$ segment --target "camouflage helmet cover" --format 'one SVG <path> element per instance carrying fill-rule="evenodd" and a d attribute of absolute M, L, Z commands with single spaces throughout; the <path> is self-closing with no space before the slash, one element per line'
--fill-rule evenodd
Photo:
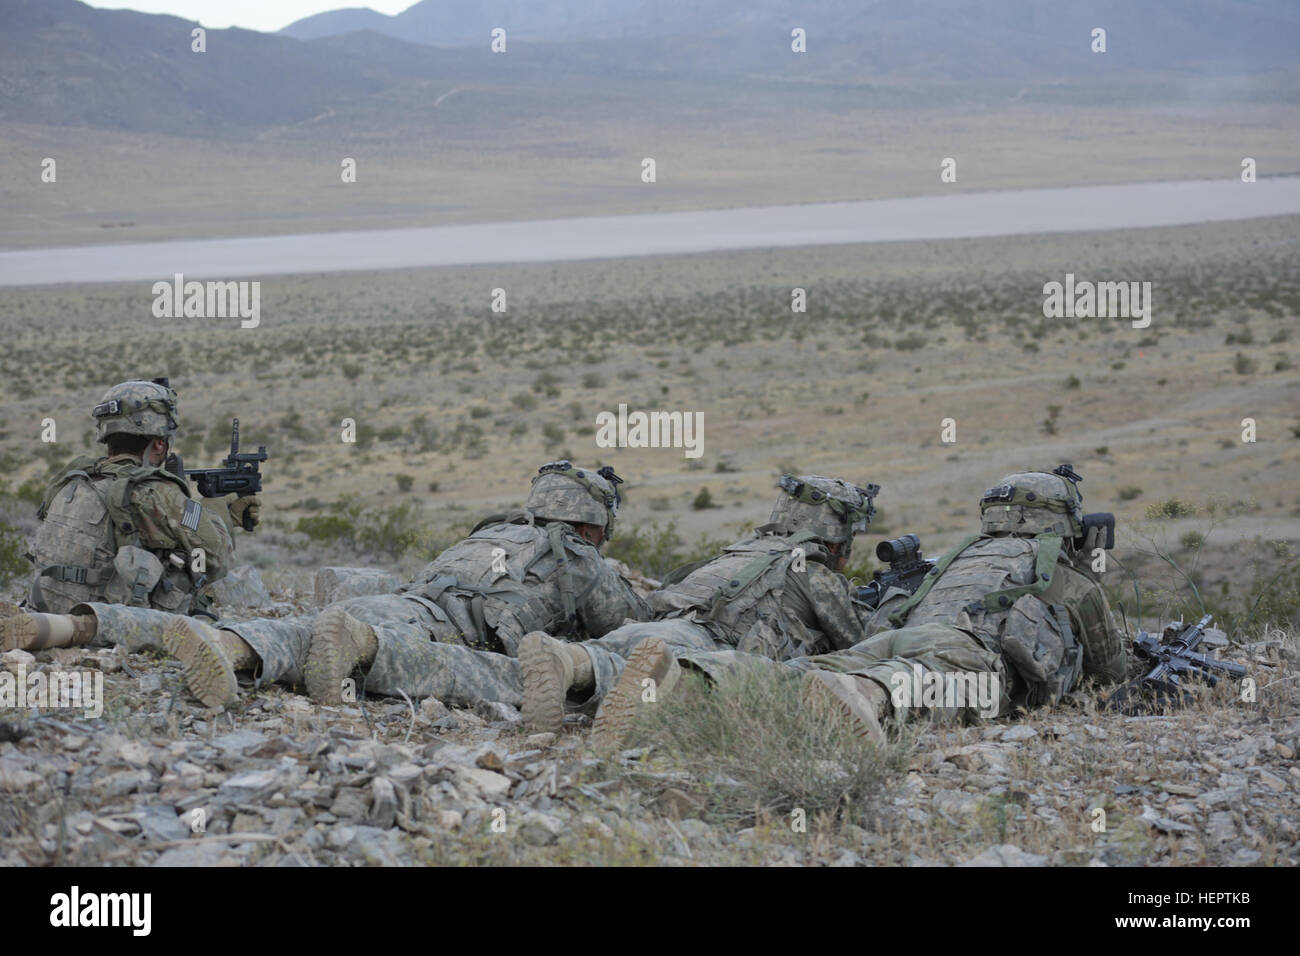
<path fill-rule="evenodd" d="M 116 385 L 107 391 L 99 403 L 92 409 L 91 414 L 96 423 L 97 441 L 104 442 L 112 435 L 125 434 L 172 439 L 178 430 L 177 395 L 164 381 L 129 381 Z"/>
<path fill-rule="evenodd" d="M 1021 535 L 1060 534 L 1070 539 L 1083 534 L 1081 496 L 1076 484 L 1081 480 L 1067 464 L 1051 472 L 1022 472 L 1005 476 L 996 486 L 985 491 L 980 501 L 982 533 L 1009 533 Z"/>
<path fill-rule="evenodd" d="M 875 484 L 860 487 L 839 479 L 810 475 L 796 477 L 783 474 L 778 483 L 781 492 L 768 519 L 778 533 L 787 535 L 806 530 L 822 541 L 830 543 L 851 543 L 853 535 L 865 531 L 875 513 L 874 498 L 880 487 Z"/>
<path fill-rule="evenodd" d="M 615 474 L 612 466 L 604 466 L 598 469 L 578 468 L 565 459 L 544 464 L 535 478 L 524 509 L 536 518 L 597 525 L 603 527 L 606 541 L 613 536 L 615 520 L 621 500 L 617 487 L 623 480 Z"/>

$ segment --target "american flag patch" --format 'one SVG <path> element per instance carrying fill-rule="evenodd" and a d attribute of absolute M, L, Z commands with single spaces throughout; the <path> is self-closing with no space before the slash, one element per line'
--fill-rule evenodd
<path fill-rule="evenodd" d="M 182 526 L 192 531 L 198 531 L 202 513 L 202 508 L 198 501 L 192 500 L 187 500 L 185 504 L 183 514 L 180 522 Z"/>

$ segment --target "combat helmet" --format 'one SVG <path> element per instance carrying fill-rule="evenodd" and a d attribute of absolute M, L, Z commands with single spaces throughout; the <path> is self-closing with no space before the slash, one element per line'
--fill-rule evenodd
<path fill-rule="evenodd" d="M 100 402 L 92 409 L 91 414 L 96 423 L 98 442 L 106 442 L 110 435 L 124 434 L 173 439 L 179 426 L 177 414 L 177 396 L 165 378 L 152 381 L 129 381 L 114 386 L 106 392 Z"/>
<path fill-rule="evenodd" d="M 982 532 L 986 534 L 1009 533 L 1021 535 L 1059 534 L 1072 539 L 1083 534 L 1082 496 L 1076 486 L 1082 479 L 1067 462 L 1051 472 L 1022 472 L 1005 476 L 996 486 L 985 491 L 980 501 Z"/>
<path fill-rule="evenodd" d="M 597 525 L 604 527 L 604 539 L 609 540 L 613 535 L 616 515 L 622 499 L 616 487 L 623 482 L 609 465 L 596 469 L 577 468 L 568 459 L 548 463 L 540 467 L 538 475 L 533 478 L 531 490 L 524 509 L 535 518 Z"/>
<path fill-rule="evenodd" d="M 869 484 L 864 488 L 837 479 L 813 475 L 799 476 L 783 475 L 778 482 L 781 491 L 772 511 L 768 526 L 778 534 L 787 535 L 808 530 L 815 538 L 828 543 L 844 543 L 843 556 L 850 553 L 853 535 L 865 531 L 875 513 L 874 498 L 879 491 L 879 485 Z"/>

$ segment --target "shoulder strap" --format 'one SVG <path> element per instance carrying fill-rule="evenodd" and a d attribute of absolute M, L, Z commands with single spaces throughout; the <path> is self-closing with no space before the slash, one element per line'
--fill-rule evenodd
<path fill-rule="evenodd" d="M 470 532 L 471 535 L 486 527 L 495 524 L 529 524 L 527 514 L 521 510 L 507 512 L 490 515 L 484 518 L 474 525 Z"/>
<path fill-rule="evenodd" d="M 908 614 L 920 603 L 957 556 L 983 537 L 981 534 L 973 534 L 964 539 L 952 550 L 943 556 L 923 579 L 916 591 L 894 611 L 889 616 L 890 624 L 894 627 L 901 627 Z"/>
<path fill-rule="evenodd" d="M 713 558 L 707 557 L 700 560 L 681 565 L 669 571 L 662 580 L 661 587 L 665 588 L 682 581 L 696 570 L 710 562 Z"/>
<path fill-rule="evenodd" d="M 77 477 L 83 477 L 90 481 L 98 473 L 97 466 L 98 460 L 89 456 L 79 456 L 74 459 L 58 474 L 49 482 L 37 512 L 38 519 L 43 521 L 48 513 L 48 509 L 56 493 L 71 480 Z"/>
<path fill-rule="evenodd" d="M 1049 587 L 1054 569 L 1063 546 L 1063 538 L 1059 535 L 1048 534 L 1037 536 L 1038 548 L 1034 572 L 1034 581 L 1030 584 L 1005 589 L 989 593 L 980 602 L 986 611 L 996 611 L 1008 608 L 1023 595 L 1041 593 Z"/>
<path fill-rule="evenodd" d="M 117 548 L 125 543 L 140 547 L 138 514 L 132 500 L 132 493 L 137 486 L 147 480 L 164 479 L 180 487 L 187 498 L 191 496 L 188 486 L 184 480 L 166 470 L 149 466 L 138 466 L 121 471 L 110 485 L 107 502 L 109 516 L 113 526 Z"/>

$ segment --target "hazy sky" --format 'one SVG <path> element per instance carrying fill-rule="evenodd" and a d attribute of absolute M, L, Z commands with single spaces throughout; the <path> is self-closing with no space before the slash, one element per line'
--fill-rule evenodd
<path fill-rule="evenodd" d="M 366 7 L 388 14 L 395 14 L 413 5 L 416 0 L 89 0 L 89 6 L 114 9 L 129 9 L 147 13 L 165 13 L 200 22 L 204 27 L 217 28 L 235 26 L 267 32 L 276 31 L 303 17 L 328 10 L 357 7 Z"/>

